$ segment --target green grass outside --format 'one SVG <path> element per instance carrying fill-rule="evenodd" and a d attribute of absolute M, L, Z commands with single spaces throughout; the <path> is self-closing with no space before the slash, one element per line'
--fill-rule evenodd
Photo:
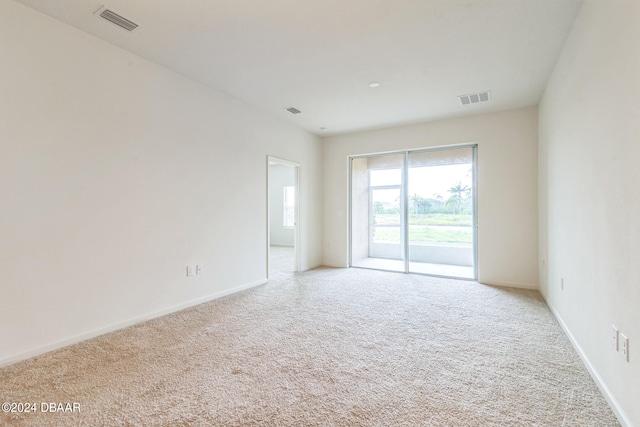
<path fill-rule="evenodd" d="M 468 214 L 441 214 L 435 213 L 433 214 L 409 214 L 409 225 L 441 225 L 464 226 L 472 227 L 472 215 Z M 400 214 L 377 214 L 375 217 L 375 224 L 400 224 Z"/>
<path fill-rule="evenodd" d="M 411 243 L 472 243 L 473 236 L 472 233 L 472 227 L 459 227 L 459 229 L 449 230 L 442 230 L 437 227 L 421 226 L 409 226 L 409 239 Z M 374 241 L 380 243 L 384 242 L 399 243 L 400 241 L 399 229 L 394 227 L 375 227 Z"/>
<path fill-rule="evenodd" d="M 472 229 L 472 215 L 468 214 L 443 214 L 434 213 L 430 214 L 409 214 L 409 238 L 412 243 L 472 243 L 473 236 Z M 389 242 L 400 243 L 400 232 L 399 228 L 393 227 L 375 227 L 374 242 Z M 375 217 L 375 224 L 400 225 L 400 214 L 377 214 Z"/>

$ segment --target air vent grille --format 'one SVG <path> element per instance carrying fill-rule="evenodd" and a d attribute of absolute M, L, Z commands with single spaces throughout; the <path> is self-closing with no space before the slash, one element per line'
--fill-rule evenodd
<path fill-rule="evenodd" d="M 108 9 L 104 8 L 99 11 L 99 16 L 104 19 L 128 31 L 132 31 L 138 27 L 138 24 L 135 23 L 112 11 Z"/>
<path fill-rule="evenodd" d="M 301 112 L 301 111 L 294 107 L 289 107 L 291 108 L 287 108 L 286 110 L 293 114 L 300 114 Z"/>
<path fill-rule="evenodd" d="M 459 99 L 462 105 L 467 105 L 484 102 L 490 101 L 491 99 L 490 91 L 485 91 L 483 92 L 475 93 L 458 96 Z"/>

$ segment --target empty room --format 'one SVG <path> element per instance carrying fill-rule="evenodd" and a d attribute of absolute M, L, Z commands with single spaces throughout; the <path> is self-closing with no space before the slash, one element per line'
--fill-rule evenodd
<path fill-rule="evenodd" d="M 640 169 L 640 2 L 633 0 L 473 0 L 231 1 L 143 2 L 139 0 L 0 0 L 0 426 L 132 425 L 145 426 L 640 426 L 640 225 Z"/>

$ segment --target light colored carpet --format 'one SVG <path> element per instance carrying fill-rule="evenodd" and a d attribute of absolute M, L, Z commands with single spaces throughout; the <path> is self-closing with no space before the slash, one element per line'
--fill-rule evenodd
<path fill-rule="evenodd" d="M 21 402 L 80 402 L 81 413 L 0 414 L 2 425 L 44 426 L 100 425 L 235 426 L 616 426 L 616 419 L 537 291 L 497 289 L 472 282 L 357 269 L 321 269 L 300 274 L 279 272 L 269 284 L 71 346 L 0 370 L 0 400 Z"/>
<path fill-rule="evenodd" d="M 294 247 L 276 246 L 271 246 L 269 255 L 269 264 L 270 280 L 279 279 L 281 274 L 288 274 L 294 271 L 295 264 L 294 255 Z"/>

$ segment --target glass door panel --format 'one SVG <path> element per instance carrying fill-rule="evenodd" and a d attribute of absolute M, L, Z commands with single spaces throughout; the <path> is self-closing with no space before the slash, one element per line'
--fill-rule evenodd
<path fill-rule="evenodd" d="M 386 187 L 371 187 L 371 211 L 369 250 L 369 257 L 390 259 L 403 260 L 402 252 L 401 215 L 402 208 L 401 201 L 401 186 L 395 186 L 391 188 Z M 372 181 L 376 171 L 371 171 Z"/>
<path fill-rule="evenodd" d="M 394 154 L 365 157 L 351 158 L 351 266 L 398 271 L 405 271 L 403 247 L 404 243 L 402 230 L 403 222 L 402 169 L 404 161 L 404 154 Z"/>
<path fill-rule="evenodd" d="M 408 237 L 409 271 L 427 274 L 468 278 L 475 278 L 474 223 L 474 192 L 473 147 L 457 149 L 408 153 Z"/>

